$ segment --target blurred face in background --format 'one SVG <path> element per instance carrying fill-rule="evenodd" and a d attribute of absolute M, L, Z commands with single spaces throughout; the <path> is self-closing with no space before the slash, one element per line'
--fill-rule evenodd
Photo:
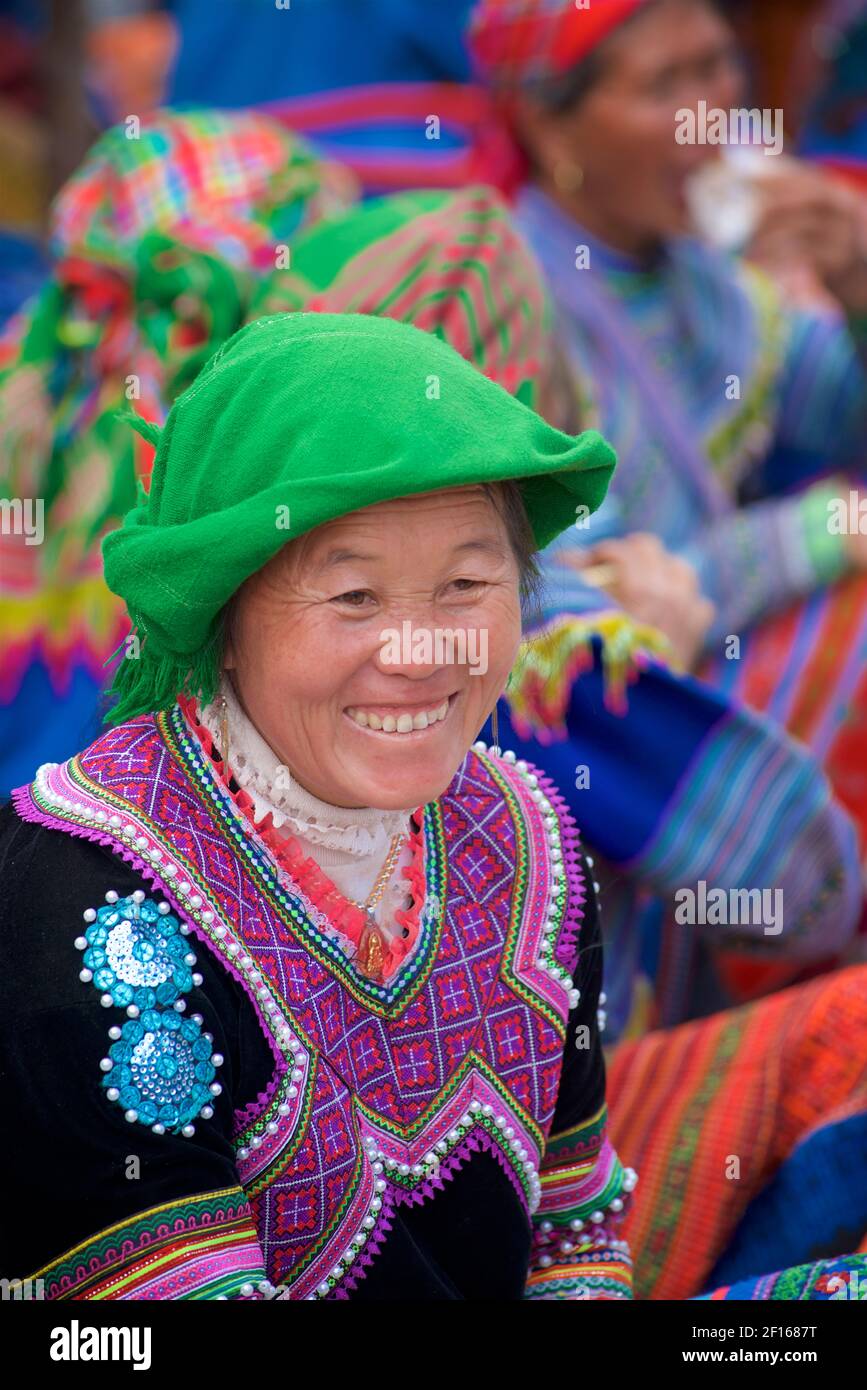
<path fill-rule="evenodd" d="M 537 181 L 590 232 L 617 249 L 636 254 L 651 252 L 665 238 L 690 229 L 685 190 L 688 179 L 703 164 L 720 156 L 718 145 L 676 143 L 677 110 L 697 107 L 699 101 L 727 111 L 743 103 L 742 77 L 734 35 L 720 13 L 704 0 L 656 0 L 613 33 L 589 60 L 588 85 L 568 109 L 552 113 L 538 98 L 522 97 L 517 114 L 518 133 L 536 169 Z"/>

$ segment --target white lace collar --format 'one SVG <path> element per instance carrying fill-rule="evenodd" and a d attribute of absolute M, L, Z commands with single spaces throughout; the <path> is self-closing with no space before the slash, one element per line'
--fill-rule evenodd
<path fill-rule="evenodd" d="M 229 764 L 236 781 L 252 797 L 256 821 L 271 812 L 274 827 L 298 836 L 309 845 L 317 847 L 316 859 L 323 867 L 330 861 L 335 864 L 351 859 L 384 859 L 395 836 L 407 830 L 410 811 L 383 811 L 375 808 L 351 809 L 331 806 L 306 791 L 291 775 L 242 709 L 229 679 L 224 674 L 219 692 L 226 699 L 229 737 Z M 217 700 L 198 711 L 201 721 L 220 749 L 222 710 Z"/>

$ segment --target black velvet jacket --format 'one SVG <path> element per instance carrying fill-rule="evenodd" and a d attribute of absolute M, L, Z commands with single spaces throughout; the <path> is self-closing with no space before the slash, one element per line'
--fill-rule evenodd
<path fill-rule="evenodd" d="M 74 945 L 85 909 L 103 902 L 110 888 L 122 897 L 140 888 L 153 897 L 153 889 L 107 849 L 21 820 L 10 805 L 0 811 L 0 1102 L 7 1139 L 0 1151 L 6 1204 L 0 1235 L 0 1276 L 24 1279 L 116 1224 L 193 1195 L 238 1187 L 232 1140 L 233 1115 L 267 1088 L 274 1060 L 243 988 L 206 949 L 197 953 L 202 982 L 190 993 L 190 1009 L 205 1016 L 223 1060 L 212 1122 L 198 1126 L 193 1139 L 126 1122 L 121 1106 L 109 1102 L 101 1085 L 100 1060 L 106 1053 L 106 1015 L 95 989 L 80 980 L 81 957 Z M 350 1295 L 353 1300 L 517 1299 L 523 1297 L 531 1260 L 531 1227 L 510 1180 L 488 1151 L 475 1153 L 429 1201 L 400 1207 L 380 1249 Z M 602 964 L 596 903 L 591 894 L 583 917 L 577 984 L 581 998 L 570 1017 L 552 1136 L 598 1112 L 604 1101 L 604 1066 L 596 1020 Z M 590 1045 L 579 1050 L 572 1043 L 580 1024 L 589 1028 Z"/>

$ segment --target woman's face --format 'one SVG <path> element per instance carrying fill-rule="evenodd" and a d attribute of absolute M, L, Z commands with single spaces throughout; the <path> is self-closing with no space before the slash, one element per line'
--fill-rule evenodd
<path fill-rule="evenodd" d="M 324 525 L 287 546 L 241 588 L 225 661 L 243 708 L 290 773 L 309 792 L 332 805 L 412 810 L 442 794 L 496 702 L 516 657 L 521 633 L 518 568 L 504 523 L 492 498 L 480 487 L 466 487 L 381 503 Z"/>
<path fill-rule="evenodd" d="M 619 249 L 638 252 L 668 236 L 688 231 L 689 221 L 685 190 L 687 180 L 702 164 L 719 156 L 717 145 L 677 143 L 677 110 L 696 109 L 700 99 L 727 112 L 740 103 L 742 80 L 734 38 L 725 21 L 702 0 L 659 0 L 644 13 L 640 13 L 607 40 L 601 73 L 574 110 L 553 117 L 531 101 L 522 102 L 518 120 L 543 182 L 582 223 Z M 580 166 L 584 183 L 570 194 L 557 187 L 557 167 Z"/>

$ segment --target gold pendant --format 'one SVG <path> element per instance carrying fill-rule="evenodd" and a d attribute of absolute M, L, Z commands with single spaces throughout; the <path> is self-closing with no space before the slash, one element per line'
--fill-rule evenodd
<path fill-rule="evenodd" d="M 363 932 L 355 962 L 359 971 L 374 982 L 381 983 L 383 978 L 384 951 L 382 935 L 378 924 L 372 914 L 368 912 L 368 922 Z"/>

